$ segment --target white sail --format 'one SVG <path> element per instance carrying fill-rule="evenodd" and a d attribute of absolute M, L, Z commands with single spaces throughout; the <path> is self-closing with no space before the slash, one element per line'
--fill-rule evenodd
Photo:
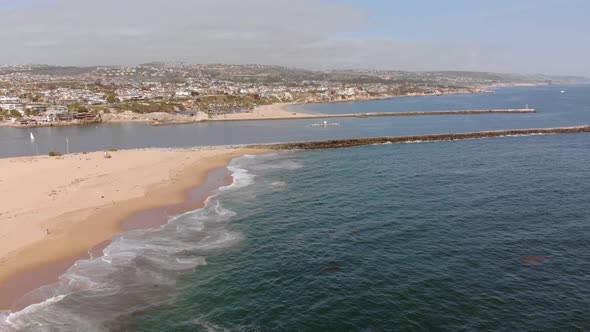
<path fill-rule="evenodd" d="M 33 143 L 35 140 L 35 138 L 32 132 L 30 134 L 30 138 Z"/>

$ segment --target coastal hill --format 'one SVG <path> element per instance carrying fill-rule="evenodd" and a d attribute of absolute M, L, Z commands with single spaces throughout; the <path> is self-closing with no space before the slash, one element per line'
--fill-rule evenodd
<path fill-rule="evenodd" d="M 249 64 L 245 65 L 219 64 L 194 64 L 153 62 L 132 66 L 99 66 L 85 67 L 41 65 L 0 66 L 0 77 L 24 74 L 34 76 L 44 76 L 68 78 L 85 79 L 108 77 L 112 78 L 143 79 L 148 78 L 164 82 L 169 81 L 181 81 L 191 77 L 195 77 L 242 82 L 274 83 L 285 82 L 301 83 L 308 81 L 323 81 L 356 84 L 376 83 L 385 84 L 416 83 L 424 83 L 438 84 L 443 83 L 483 85 L 488 84 L 538 84 L 542 83 L 571 84 L 590 83 L 590 79 L 582 76 L 570 76 L 481 72 L 459 71 L 409 71 L 387 70 L 357 69 L 335 70 L 311 70 L 270 65 Z"/>
<path fill-rule="evenodd" d="M 417 72 L 361 69 L 337 70 L 313 70 L 263 65 L 193 64 L 155 62 L 132 66 L 72 67 L 68 66 L 34 65 L 0 66 L 0 122 L 21 127 L 86 124 L 99 122 L 138 121 L 149 121 L 157 123 L 181 123 L 210 120 L 290 117 L 294 115 L 283 107 L 260 110 L 261 106 L 298 103 L 316 103 L 378 99 L 397 97 L 492 92 L 489 88 L 503 86 L 590 83 L 589 79 L 582 77 L 491 73 L 483 72 L 445 71 Z"/>

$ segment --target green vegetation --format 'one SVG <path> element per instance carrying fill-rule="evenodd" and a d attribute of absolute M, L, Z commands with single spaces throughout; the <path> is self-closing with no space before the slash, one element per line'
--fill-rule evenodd
<path fill-rule="evenodd" d="M 71 106 L 70 105 L 69 110 L 72 112 L 77 112 L 75 113 L 83 112 L 87 112 L 88 110 L 89 109 L 85 106 L 77 104 L 75 104 Z"/>
<path fill-rule="evenodd" d="M 116 152 L 119 150 L 115 148 L 111 148 L 107 150 L 110 152 Z"/>
<path fill-rule="evenodd" d="M 221 94 L 212 96 L 195 96 L 195 99 L 189 99 L 185 101 L 188 105 L 187 107 L 196 111 L 202 111 L 206 113 L 216 113 L 235 110 L 242 110 L 246 109 L 250 110 L 259 105 L 267 105 L 278 101 L 278 100 L 267 98 L 263 98 L 258 95 L 251 95 L 237 96 Z M 177 113 L 185 110 L 185 106 L 179 102 L 163 101 L 133 101 L 112 105 L 118 111 L 130 111 L 142 114 L 158 112 L 171 113 Z M 93 109 L 99 109 L 93 106 Z M 105 109 L 103 112 L 108 113 Z"/>
<path fill-rule="evenodd" d="M 14 110 L 0 110 L 0 117 L 5 118 L 3 119 L 16 118 L 20 118 L 21 116 L 21 115 L 18 111 Z"/>
<path fill-rule="evenodd" d="M 29 110 L 25 110 L 25 116 L 36 116 L 40 114 L 40 112 L 38 111 Z"/>
<path fill-rule="evenodd" d="M 194 104 L 196 109 L 209 113 L 216 111 L 222 111 L 242 109 L 253 109 L 255 106 L 273 104 L 273 99 L 262 98 L 257 95 L 234 96 L 228 95 L 218 95 L 216 96 L 208 96 L 197 98 Z"/>
<path fill-rule="evenodd" d="M 137 113 L 142 113 L 140 114 L 159 112 L 174 113 L 181 109 L 182 109 L 182 105 L 168 102 L 129 102 L 114 106 L 118 111 L 126 111 L 128 110 Z"/>
<path fill-rule="evenodd" d="M 63 156 L 62 155 L 60 152 L 56 151 L 50 151 L 48 154 L 48 156 L 53 157 Z"/>
<path fill-rule="evenodd" d="M 121 101 L 116 97 L 116 94 L 111 92 L 107 94 L 107 102 L 110 104 L 116 103 Z"/>

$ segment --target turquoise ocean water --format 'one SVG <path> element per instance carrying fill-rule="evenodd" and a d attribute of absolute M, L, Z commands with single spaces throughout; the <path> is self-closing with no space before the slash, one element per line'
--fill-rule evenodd
<path fill-rule="evenodd" d="M 590 167 L 590 136 L 585 134 L 512 137 L 450 142 L 382 145 L 340 150 L 288 152 L 235 159 L 230 167 L 235 183 L 218 191 L 205 208 L 177 216 L 161 229 L 133 231 L 110 244 L 102 258 L 79 262 L 62 277 L 60 285 L 40 290 L 53 298 L 17 313 L 0 315 L 0 331 L 457 331 L 584 331 L 590 329 L 590 317 L 586 312 L 590 301 Z M 585 123 L 583 102 L 570 106 L 570 113 L 557 109 L 544 115 L 546 119 L 561 113 L 564 121 Z"/>
<path fill-rule="evenodd" d="M 133 325 L 135 331 L 196 331 L 216 330 L 261 331 L 445 331 L 587 330 L 590 326 L 587 308 L 590 298 L 590 243 L 590 216 L 587 207 L 590 202 L 590 143 L 584 135 L 509 138 L 428 144 L 374 146 L 355 149 L 286 154 L 254 163 L 247 168 L 260 177 L 241 196 L 227 201 L 227 208 L 239 212 L 228 227 L 245 237 L 236 247 L 208 259 L 208 266 L 180 278 L 178 294 L 171 302 L 134 318 Z M 530 256 L 543 256 L 542 261 L 529 262 Z"/>

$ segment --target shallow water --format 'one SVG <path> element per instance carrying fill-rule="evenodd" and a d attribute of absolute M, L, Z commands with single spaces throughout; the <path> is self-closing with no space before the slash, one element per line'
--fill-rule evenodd
<path fill-rule="evenodd" d="M 237 166 L 241 159 L 237 159 L 229 167 L 234 180 L 231 185 L 220 188 L 208 199 L 204 208 L 171 217 L 169 223 L 158 229 L 146 229 L 134 230 L 117 238 L 105 249 L 102 257 L 79 261 L 62 276 L 58 284 L 47 286 L 32 292 L 31 298 L 50 298 L 45 302 L 33 305 L 19 312 L 13 313 L 0 313 L 0 331 L 89 331 L 120 330 L 131 314 L 136 314 L 154 305 L 168 303 L 175 293 L 178 277 L 206 263 L 206 256 L 232 246 L 241 238 L 241 234 L 228 230 L 225 226 L 236 213 L 223 207 L 220 201 L 223 197 L 230 197 L 233 192 L 252 183 L 254 177 L 244 169 Z"/>

